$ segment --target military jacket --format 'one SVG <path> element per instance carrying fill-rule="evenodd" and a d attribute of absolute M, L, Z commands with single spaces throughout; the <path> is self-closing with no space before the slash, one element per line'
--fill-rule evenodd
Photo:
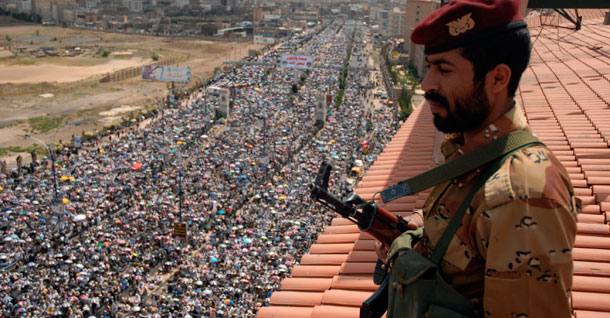
<path fill-rule="evenodd" d="M 573 194 L 573 189 L 566 170 L 546 146 L 533 146 L 516 151 L 476 194 L 440 265 L 442 276 L 461 294 L 476 302 L 483 302 L 484 317 L 570 317 L 569 295 L 572 284 L 573 263 L 572 254 L 576 231 L 576 204 Z M 440 238 L 448 223 L 473 184 L 481 168 L 435 187 L 424 204 L 423 212 L 424 224 L 424 236 L 422 241 L 424 252 L 429 254 Z M 520 106 L 516 105 L 482 132 L 464 144 L 462 134 L 448 136 L 441 149 L 448 161 L 490 142 L 495 138 L 517 130 L 529 130 Z"/>

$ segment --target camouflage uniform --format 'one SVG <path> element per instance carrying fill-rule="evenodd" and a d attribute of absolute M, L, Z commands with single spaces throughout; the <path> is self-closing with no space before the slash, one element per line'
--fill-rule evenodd
<path fill-rule="evenodd" d="M 576 232 L 576 204 L 571 183 L 565 169 L 549 149 L 543 146 L 534 146 L 516 151 L 476 194 L 440 265 L 443 277 L 461 294 L 476 302 L 483 302 L 485 317 L 570 317 L 569 295 L 572 284 L 573 263 L 571 254 Z M 480 171 L 477 170 L 435 187 L 425 203 L 423 211 L 424 225 L 423 252 L 429 255 Z M 494 137 L 504 135 L 512 131 L 529 129 L 519 106 L 515 106 L 465 145 L 461 134 L 451 135 L 442 145 L 443 155 L 450 160 L 490 142 Z"/>

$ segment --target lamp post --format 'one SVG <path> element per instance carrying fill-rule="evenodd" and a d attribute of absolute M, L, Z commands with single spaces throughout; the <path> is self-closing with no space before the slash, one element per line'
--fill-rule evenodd
<path fill-rule="evenodd" d="M 204 85 L 205 83 L 205 81 L 203 77 L 197 74 L 193 73 L 192 74 L 192 75 L 198 78 L 201 83 L 201 85 Z"/>
<path fill-rule="evenodd" d="M 183 199 L 184 193 L 183 195 L 182 182 L 183 177 L 182 162 L 182 158 L 181 151 L 177 149 L 177 155 L 180 156 L 180 159 L 178 175 L 178 194 L 177 194 L 179 198 L 179 222 L 182 222 Z M 166 143 L 171 144 L 173 144 L 167 138 L 163 137 L 162 138 Z M 164 163 L 165 161 L 165 152 L 164 154 Z"/>
<path fill-rule="evenodd" d="M 56 199 L 58 198 L 57 182 L 55 166 L 54 153 L 48 146 L 45 142 L 40 139 L 30 135 L 31 134 L 27 133 L 24 135 L 29 138 L 31 138 L 43 144 L 49 155 L 51 160 L 51 164 L 53 179 L 54 190 L 54 194 L 53 198 Z"/>

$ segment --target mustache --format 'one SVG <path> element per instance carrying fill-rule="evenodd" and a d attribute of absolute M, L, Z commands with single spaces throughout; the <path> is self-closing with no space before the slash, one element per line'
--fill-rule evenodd
<path fill-rule="evenodd" d="M 435 102 L 441 104 L 448 112 L 449 110 L 449 104 L 447 98 L 442 95 L 436 92 L 432 91 L 426 91 L 424 97 L 425 99 L 431 102 Z"/>

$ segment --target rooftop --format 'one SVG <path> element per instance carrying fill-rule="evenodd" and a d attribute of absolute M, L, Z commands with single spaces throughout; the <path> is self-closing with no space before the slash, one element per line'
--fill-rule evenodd
<path fill-rule="evenodd" d="M 572 299 L 575 318 L 610 317 L 610 188 L 610 26 L 603 25 L 602 10 L 578 10 L 583 16 L 583 28 L 575 32 L 569 25 L 549 26 L 548 18 L 540 17 L 528 22 L 534 45 L 530 65 L 524 74 L 516 98 L 523 109 L 534 133 L 552 150 L 568 171 L 577 196 L 583 200 L 583 208 L 578 217 L 578 229 L 574 251 L 574 279 Z M 304 317 L 359 317 L 359 306 L 378 287 L 371 281 L 376 258 L 373 238 L 345 219 L 336 217 L 292 272 L 292 276 L 284 280 L 280 290 L 273 293 L 270 300 L 271 306 L 259 309 L 258 318 L 283 317 L 299 318 Z M 438 142 L 428 105 L 423 102 L 413 113 L 367 172 L 355 192 L 369 201 L 375 192 L 433 167 L 434 149 Z M 389 204 L 387 208 L 396 214 L 405 215 L 422 206 L 429 192 L 425 192 L 414 196 L 404 197 Z"/>

